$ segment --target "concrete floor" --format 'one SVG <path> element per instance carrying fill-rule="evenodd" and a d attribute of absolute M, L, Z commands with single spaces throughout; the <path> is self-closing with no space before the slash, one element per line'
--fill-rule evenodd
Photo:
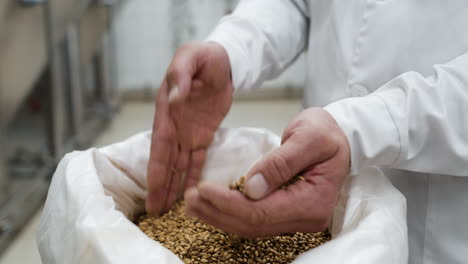
<path fill-rule="evenodd" d="M 267 128 L 280 135 L 283 129 L 287 124 L 301 109 L 300 101 L 296 100 L 283 100 L 279 101 L 245 101 L 235 102 L 229 114 L 221 126 L 226 127 L 238 127 L 243 126 Z M 154 110 L 153 104 L 149 103 L 129 103 L 124 105 L 112 123 L 96 140 L 94 145 L 99 147 L 123 140 L 136 133 L 151 129 Z M 36 264 L 41 263 L 35 240 L 35 235 L 40 215 L 40 210 L 16 238 L 0 259 L 0 264 Z"/>

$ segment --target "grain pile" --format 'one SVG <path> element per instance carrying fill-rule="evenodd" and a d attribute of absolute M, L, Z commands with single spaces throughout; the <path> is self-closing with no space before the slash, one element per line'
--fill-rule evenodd
<path fill-rule="evenodd" d="M 300 254 L 310 249 L 320 245 L 331 239 L 329 232 L 309 233 L 297 233 L 280 235 L 266 239 L 244 239 L 232 234 L 227 234 L 212 226 L 203 223 L 193 218 L 186 216 L 184 212 L 184 201 L 178 203 L 166 214 L 158 218 L 145 215 L 139 218 L 138 225 L 143 232 L 152 239 L 160 242 L 167 248 L 173 252 L 186 263 L 283 263 L 290 263 Z M 231 185 L 231 188 L 237 189 L 243 192 L 243 179 L 237 183 Z"/>

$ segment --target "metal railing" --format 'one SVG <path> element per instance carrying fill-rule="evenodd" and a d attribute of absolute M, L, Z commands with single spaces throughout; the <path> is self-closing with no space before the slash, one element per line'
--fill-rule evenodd
<path fill-rule="evenodd" d="M 13 8 L 19 12 L 24 8 L 24 16 L 33 13 L 37 15 L 37 9 L 42 9 L 45 32 L 44 43 L 37 43 L 45 47 L 46 56 L 41 74 L 30 87 L 42 94 L 40 103 L 43 107 L 42 127 L 38 128 L 28 125 L 31 134 L 37 135 L 40 129 L 44 129 L 44 137 L 34 151 L 15 149 L 14 143 L 7 135 L 15 134 L 13 123 L 18 112 L 19 105 L 23 105 L 31 91 L 22 91 L 22 95 L 11 98 L 2 97 L 15 91 L 14 82 L 5 82 L 0 79 L 0 253 L 5 249 L 13 237 L 40 206 L 46 194 L 54 168 L 66 152 L 88 147 L 100 130 L 108 124 L 118 104 L 117 94 L 113 89 L 115 74 L 112 67 L 113 63 L 111 54 L 114 50 L 111 32 L 107 34 L 116 8 L 115 1 L 65 0 L 6 0 L 12 3 L 3 7 Z M 94 34 L 86 35 L 90 26 Z M 10 54 L 10 59 L 16 63 L 15 57 Z M 0 44 L 0 49 L 10 46 Z M 14 28 L 9 28 L 7 32 L 14 32 Z M 91 95 L 85 97 L 85 93 L 90 91 Z M 5 149 L 14 150 L 8 152 L 8 157 Z M 0 52 L 0 57 L 7 52 Z M 33 63 L 26 60 L 22 63 Z M 34 42 L 27 43 L 30 47 Z"/>

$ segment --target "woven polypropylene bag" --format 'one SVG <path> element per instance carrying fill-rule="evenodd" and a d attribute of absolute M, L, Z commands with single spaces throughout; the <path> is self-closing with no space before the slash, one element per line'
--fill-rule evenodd
<path fill-rule="evenodd" d="M 144 201 L 146 194 L 146 169 L 148 161 L 151 133 L 145 132 L 134 136 L 123 142 L 99 149 L 93 148 L 86 151 L 70 153 L 63 158 L 54 174 L 38 231 L 37 241 L 43 263 L 153 263 L 183 263 L 180 259 L 160 244 L 150 239 L 132 223 L 133 218 L 144 210 Z M 377 168 L 368 168 L 359 175 L 348 178 L 335 211 L 332 229 L 332 240 L 323 245 L 302 254 L 294 263 L 406 263 L 408 254 L 407 247 L 406 208 L 405 200 Z M 264 129 L 246 128 L 238 129 L 219 129 L 209 150 L 202 176 L 203 180 L 215 181 L 227 185 L 246 173 L 251 166 L 266 153 L 279 146 L 280 138 Z"/>

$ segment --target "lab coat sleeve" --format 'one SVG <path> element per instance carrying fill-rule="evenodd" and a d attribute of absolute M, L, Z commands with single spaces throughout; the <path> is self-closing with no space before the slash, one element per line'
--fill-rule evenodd
<path fill-rule="evenodd" d="M 325 107 L 344 131 L 349 141 L 351 153 L 351 172 L 355 174 L 361 169 L 370 166 L 381 166 L 421 172 L 464 176 L 468 176 L 468 52 L 445 65 L 435 65 L 433 74 L 426 78 L 415 72 L 407 72 L 395 78 L 368 96 L 359 98 L 349 98 L 335 102 Z"/>
<path fill-rule="evenodd" d="M 307 1 L 303 0 L 242 0 L 232 14 L 224 17 L 206 40 L 220 43 L 227 51 L 230 61 L 233 86 L 236 91 L 247 90 L 260 85 L 263 81 L 274 78 L 284 71 L 299 55 L 305 48 L 307 43 L 308 21 Z"/>

